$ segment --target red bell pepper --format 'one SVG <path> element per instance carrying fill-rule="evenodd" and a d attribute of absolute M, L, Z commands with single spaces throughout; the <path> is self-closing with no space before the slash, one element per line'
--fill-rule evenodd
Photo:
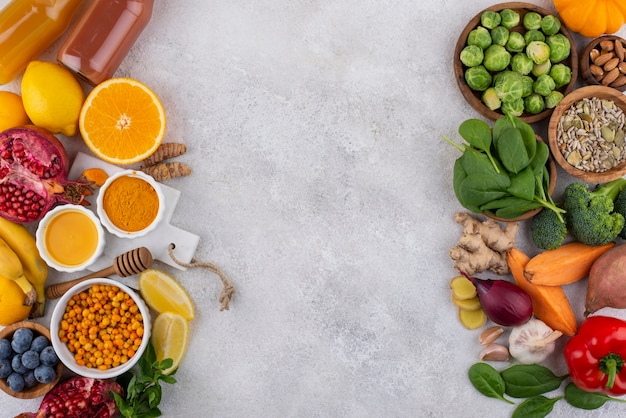
<path fill-rule="evenodd" d="M 594 316 L 586 319 L 582 324 L 576 336 L 572 337 L 567 343 L 564 350 L 564 354 L 570 377 L 574 384 L 583 390 L 590 392 L 602 392 L 609 395 L 617 396 L 626 394 L 626 321 L 612 317 L 600 316 Z"/>

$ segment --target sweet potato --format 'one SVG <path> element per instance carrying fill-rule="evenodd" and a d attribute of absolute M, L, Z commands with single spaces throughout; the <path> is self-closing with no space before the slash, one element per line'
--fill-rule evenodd
<path fill-rule="evenodd" d="M 626 244 L 621 244 L 602 254 L 593 264 L 588 275 L 588 282 L 585 305 L 585 316 L 595 312 L 604 307 L 610 307 L 618 309 L 626 308 Z"/>
<path fill-rule="evenodd" d="M 575 315 L 570 303 L 562 287 L 560 286 L 551 286 L 537 285 L 530 282 L 524 277 L 524 269 L 527 265 L 530 259 L 529 257 L 517 248 L 512 248 L 507 254 L 507 260 L 510 270 L 517 285 L 529 294 L 531 298 L 533 306 L 533 312 L 535 316 L 543 321 L 554 330 L 561 331 L 564 335 L 571 336 L 575 335 L 577 331 L 577 323 Z"/>
<path fill-rule="evenodd" d="M 573 242 L 561 246 L 556 249 L 542 252 L 530 259 L 524 270 L 524 277 L 530 282 L 537 285 L 554 286 L 558 286 L 572 283 L 582 279 L 587 276 L 594 261 L 604 253 L 615 246 L 615 242 L 597 246 L 592 246 L 578 242 Z"/>

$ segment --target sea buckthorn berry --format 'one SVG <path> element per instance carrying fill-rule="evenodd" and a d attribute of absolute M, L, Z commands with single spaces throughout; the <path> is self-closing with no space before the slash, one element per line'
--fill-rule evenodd
<path fill-rule="evenodd" d="M 117 286 L 105 285 L 96 285 L 72 297 L 66 308 L 58 335 L 75 356 L 76 363 L 91 368 L 103 370 L 124 364 L 137 353 L 144 334 L 143 318 L 138 307 L 132 297 Z"/>

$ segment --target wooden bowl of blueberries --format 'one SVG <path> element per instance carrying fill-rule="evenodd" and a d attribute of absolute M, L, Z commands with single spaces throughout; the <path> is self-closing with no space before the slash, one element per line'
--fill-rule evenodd
<path fill-rule="evenodd" d="M 8 394 L 16 398 L 25 399 L 37 398 L 44 395 L 54 387 L 60 379 L 63 371 L 63 365 L 59 360 L 52 346 L 49 329 L 39 323 L 30 321 L 21 321 L 5 327 L 0 332 L 0 388 Z"/>

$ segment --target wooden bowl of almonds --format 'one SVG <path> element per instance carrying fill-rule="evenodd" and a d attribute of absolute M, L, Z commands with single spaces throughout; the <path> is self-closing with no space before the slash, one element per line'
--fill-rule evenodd
<path fill-rule="evenodd" d="M 594 39 L 585 47 L 580 57 L 580 66 L 581 74 L 585 82 L 589 85 L 602 85 L 611 87 L 623 92 L 626 90 L 626 40 L 614 35 L 605 35 Z"/>
<path fill-rule="evenodd" d="M 590 183 L 603 183 L 622 177 L 626 172 L 626 97 L 619 91 L 611 87 L 599 85 L 582 87 L 567 95 L 555 109 L 551 116 L 548 127 L 548 141 L 552 155 L 562 169 L 577 179 Z"/>

